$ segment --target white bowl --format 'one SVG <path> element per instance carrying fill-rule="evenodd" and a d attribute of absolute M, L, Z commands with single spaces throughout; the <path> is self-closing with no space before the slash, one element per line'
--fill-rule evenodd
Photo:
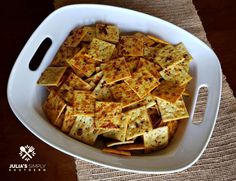
<path fill-rule="evenodd" d="M 21 52 L 16 61 L 9 78 L 7 94 L 10 106 L 17 117 L 32 133 L 45 142 L 55 148 L 69 155 L 97 164 L 113 168 L 129 171 L 143 173 L 168 173 L 180 171 L 186 169 L 196 162 L 203 152 L 207 145 L 211 136 L 215 123 L 218 111 L 220 101 L 222 76 L 219 61 L 214 52 L 205 44 L 199 39 L 182 29 L 170 23 L 158 18 L 145 14 L 127 9 L 103 5 L 90 5 L 84 4 L 67 6 L 56 10 L 45 19 L 32 35 Z M 193 57 L 193 60 L 190 65 L 190 72 L 193 77 L 190 87 L 190 92 L 192 96 L 187 103 L 187 107 L 190 114 L 190 119 L 181 121 L 176 135 L 169 146 L 162 151 L 143 156 L 139 156 L 125 157 L 107 154 L 102 152 L 98 149 L 75 140 L 66 135 L 61 132 L 48 122 L 41 108 L 41 104 L 45 97 L 45 89 L 36 85 L 37 80 L 40 75 L 49 64 L 56 53 L 61 44 L 72 29 L 78 26 L 89 25 L 94 24 L 98 21 L 118 25 L 122 32 L 137 31 L 156 35 L 171 43 L 175 44 L 183 42 Z M 208 88 L 208 99 L 204 119 L 202 123 L 197 125 L 192 123 L 193 115 L 199 88 L 204 86 Z M 29 62 L 37 49 L 41 43 L 47 36 L 52 40 L 52 44 L 43 59 L 38 69 L 34 71 L 29 70 Z"/>

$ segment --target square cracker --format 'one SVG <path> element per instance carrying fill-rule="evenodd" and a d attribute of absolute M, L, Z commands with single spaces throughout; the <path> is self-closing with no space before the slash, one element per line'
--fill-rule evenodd
<path fill-rule="evenodd" d="M 74 57 L 69 60 L 68 59 L 68 64 L 73 67 L 76 68 L 79 73 L 84 75 L 88 77 L 90 77 L 93 73 L 94 72 L 95 72 L 96 65 L 96 61 L 90 56 L 86 54 L 81 54 L 81 52 L 80 52 L 75 55 L 74 56 Z"/>
<path fill-rule="evenodd" d="M 112 130 L 103 134 L 104 137 L 106 137 L 118 140 L 122 142 L 126 141 L 125 140 L 127 127 L 128 121 L 129 120 L 125 118 L 125 114 L 122 114 L 121 117 L 120 129 L 118 130 Z"/>
<path fill-rule="evenodd" d="M 136 103 L 140 101 L 141 100 L 137 94 L 128 86 L 127 85 L 126 83 L 122 82 L 123 83 L 113 85 L 110 89 L 111 89 L 112 94 L 115 100 L 122 103 L 122 108 L 124 108 L 131 105 Z"/>
<path fill-rule="evenodd" d="M 70 131 L 76 119 L 76 115 L 77 116 L 75 111 L 73 107 L 67 105 L 66 108 L 66 109 L 63 122 L 62 125 L 61 130 L 66 133 Z"/>
<path fill-rule="evenodd" d="M 146 132 L 152 130 L 152 125 L 149 116 L 145 107 L 139 107 L 141 108 L 134 109 L 127 112 L 125 112 L 125 118 L 128 119 L 128 124 L 126 134 L 126 140 L 130 140 L 131 139 L 142 135 Z"/>
<path fill-rule="evenodd" d="M 175 82 L 167 81 L 162 81 L 160 85 L 154 90 L 153 90 L 151 94 L 155 97 L 161 99 L 165 100 L 171 103 L 175 103 L 182 95 L 185 90 L 185 87 L 179 86 L 180 85 L 173 83 Z"/>
<path fill-rule="evenodd" d="M 189 116 L 188 112 L 185 106 L 185 104 L 182 98 L 178 99 L 175 104 L 172 104 L 166 101 L 161 99 L 157 99 L 157 104 L 158 102 L 159 109 L 161 113 L 162 121 L 165 122 L 171 121 L 175 120 L 188 118 Z"/>
<path fill-rule="evenodd" d="M 63 94 L 64 94 L 69 91 L 78 90 L 90 90 L 91 88 L 91 87 L 88 83 L 84 81 L 72 72 L 71 72 L 65 81 L 61 86 L 59 89 L 59 93 L 63 96 Z"/>
<path fill-rule="evenodd" d="M 140 58 L 140 60 L 138 64 L 138 68 L 142 67 L 143 66 L 155 77 L 159 80 L 160 76 L 159 72 L 161 69 L 161 67 L 159 65 L 152 62 L 143 58 Z"/>
<path fill-rule="evenodd" d="M 137 95 L 141 98 L 145 97 L 148 94 L 155 88 L 159 85 L 158 79 L 154 77 L 145 67 L 142 67 L 137 70 L 137 71 L 132 74 L 132 77 L 124 80 Z"/>
<path fill-rule="evenodd" d="M 47 98 L 44 102 L 42 106 L 42 108 L 46 116 L 54 125 L 58 125 L 57 123 L 59 118 L 66 106 L 66 104 L 62 98 L 55 92 L 57 91 L 51 90 Z"/>
<path fill-rule="evenodd" d="M 109 102 L 103 102 L 97 101 L 95 104 L 95 122 L 96 128 L 100 129 L 104 129 L 113 130 L 120 129 L 121 121 L 121 116 L 122 108 L 121 103 Z"/>
<path fill-rule="evenodd" d="M 133 35 L 136 36 L 143 38 L 143 40 L 144 46 L 149 47 L 153 45 L 154 43 L 155 45 L 155 41 L 153 41 L 153 40 L 149 38 L 145 35 L 142 33 L 138 32 Z"/>
<path fill-rule="evenodd" d="M 87 144 L 92 145 L 94 144 L 96 140 L 98 135 L 98 131 L 94 126 L 94 118 L 91 116 L 87 117 L 83 116 L 77 116 L 77 118 L 74 123 L 72 128 L 71 129 L 69 133 L 69 137 L 70 136 L 74 138 Z"/>
<path fill-rule="evenodd" d="M 51 66 L 68 66 L 67 60 L 71 59 L 79 50 L 80 49 L 76 47 L 76 48 L 71 47 L 61 46 L 57 52 L 51 63 Z"/>
<path fill-rule="evenodd" d="M 75 29 L 71 31 L 69 35 L 64 42 L 64 45 L 68 47 L 77 47 L 86 34 L 88 32 L 82 28 L 75 28 Z"/>
<path fill-rule="evenodd" d="M 82 40 L 82 41 L 87 42 L 88 42 L 92 41 L 93 37 L 94 39 L 96 35 L 96 28 L 95 27 L 91 27 L 87 26 L 89 27 L 83 27 L 83 30 L 87 32 L 86 33 Z"/>
<path fill-rule="evenodd" d="M 118 46 L 118 52 L 120 56 L 143 56 L 143 46 L 144 48 L 143 41 L 144 43 L 143 38 L 136 36 L 121 36 L 120 39 Z"/>
<path fill-rule="evenodd" d="M 89 47 L 88 54 L 94 58 L 99 61 L 105 61 L 110 59 L 112 55 L 115 48 L 115 45 L 102 40 L 96 39 L 98 38 L 93 38 L 93 39 L 90 44 Z"/>
<path fill-rule="evenodd" d="M 110 84 L 118 81 L 126 79 L 130 77 L 131 77 L 131 75 L 125 61 L 125 59 L 126 58 L 122 57 L 110 61 L 101 65 L 101 69 L 102 69 L 104 75 L 103 78 L 106 82 L 106 83 Z"/>
<path fill-rule="evenodd" d="M 113 43 L 118 43 L 119 39 L 119 29 L 118 27 L 114 25 L 100 24 L 96 24 L 96 37 L 99 39 Z"/>
<path fill-rule="evenodd" d="M 186 84 L 190 81 L 191 81 L 192 78 L 186 71 L 185 65 L 181 64 L 184 62 L 181 62 L 179 63 L 174 66 L 168 68 L 161 71 L 160 72 L 160 76 L 161 74 L 162 78 L 168 81 L 171 81 L 181 86 L 185 85 Z"/>
<path fill-rule="evenodd" d="M 164 69 L 175 65 L 185 60 L 184 59 L 183 55 L 172 45 L 170 44 L 162 48 L 158 51 L 158 55 L 155 57 L 153 61 L 158 64 Z"/>
<path fill-rule="evenodd" d="M 96 98 L 97 100 L 102 101 L 113 101 L 114 99 L 112 93 L 110 89 L 110 85 L 106 84 L 106 83 L 103 78 L 99 81 L 99 82 L 95 88 L 92 93 Z"/>
<path fill-rule="evenodd" d="M 152 130 L 148 132 L 143 135 L 145 151 L 147 153 L 154 151 L 159 150 L 167 146 L 168 144 L 168 127 L 166 126 L 162 127 L 160 127 Z"/>
<path fill-rule="evenodd" d="M 47 67 L 41 75 L 37 82 L 38 85 L 47 86 L 58 86 L 61 79 L 67 68 L 68 67 Z"/>
<path fill-rule="evenodd" d="M 185 59 L 185 61 L 189 61 L 188 62 L 192 61 L 192 57 L 188 51 L 183 43 L 182 42 L 180 43 L 175 46 L 178 51 L 180 52 Z"/>

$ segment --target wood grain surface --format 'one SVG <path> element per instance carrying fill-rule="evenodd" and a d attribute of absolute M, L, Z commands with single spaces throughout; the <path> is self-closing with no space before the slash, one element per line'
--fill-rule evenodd
<path fill-rule="evenodd" d="M 49 146 L 37 138 L 26 129 L 17 119 L 12 112 L 8 104 L 6 91 L 9 74 L 14 63 L 18 55 L 26 42 L 32 33 L 43 19 L 51 12 L 53 11 L 53 5 L 52 0 L 31 1 L 23 0 L 22 1 L 6 2 L 0 8 L 1 15 L 0 19 L 2 23 L 1 30 L 1 52 L 0 95 L 0 113 L 1 117 L 0 126 L 1 130 L 0 137 L 1 142 L 0 151 L 1 164 L 0 162 L 1 178 L 8 180 L 76 180 L 74 158 L 66 155 Z M 236 71 L 234 70 L 236 67 L 236 61 L 234 57 L 236 54 L 236 48 L 235 44 L 236 40 L 236 10 L 235 1 L 231 0 L 224 1 L 220 0 L 193 0 L 194 3 L 204 26 L 208 39 L 219 58 L 222 66 L 223 72 L 225 74 L 230 85 L 236 96 Z M 46 164 L 48 169 L 44 172 L 8 172 L 9 164 L 20 163 L 24 163 L 19 156 L 19 146 L 28 144 L 28 145 L 33 145 L 36 149 L 36 156 L 30 163 Z"/>

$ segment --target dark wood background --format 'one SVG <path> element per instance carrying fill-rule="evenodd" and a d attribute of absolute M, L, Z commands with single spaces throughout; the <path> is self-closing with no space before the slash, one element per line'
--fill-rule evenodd
<path fill-rule="evenodd" d="M 10 109 L 7 100 L 6 89 L 9 73 L 18 55 L 26 42 L 32 33 L 43 19 L 54 9 L 52 0 L 46 0 L 32 1 L 22 0 L 20 1 L 9 1 L 1 5 L 0 9 L 1 17 L 0 15 L 1 25 L 0 31 L 1 33 L 1 41 L 0 45 L 1 55 L 0 88 L 0 113 L 1 117 L 0 124 L 1 131 L 0 136 L 1 143 L 0 150 L 0 167 L 1 179 L 12 180 L 76 180 L 76 172 L 73 158 L 62 153 L 49 146 L 37 138 L 32 134 L 19 122 Z M 235 60 L 236 52 L 236 3 L 232 0 L 193 0 L 200 17 L 203 23 L 208 39 L 219 58 L 222 66 L 223 72 L 225 74 L 230 85 L 236 96 L 236 58 Z M 47 164 L 47 172 L 9 172 L 8 169 L 10 163 L 24 163 L 19 157 L 18 153 L 20 145 L 27 145 L 27 144 L 35 146 L 38 155 L 30 162 L 33 163 Z"/>

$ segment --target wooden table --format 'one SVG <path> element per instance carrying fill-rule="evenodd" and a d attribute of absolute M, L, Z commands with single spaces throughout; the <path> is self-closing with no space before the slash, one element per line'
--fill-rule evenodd
<path fill-rule="evenodd" d="M 21 0 L 23 1 L 9 2 L 3 6 L 1 6 L 1 19 L 3 23 L 1 27 L 1 59 L 2 63 L 1 70 L 0 108 L 1 118 L 0 124 L 1 132 L 0 136 L 1 144 L 0 150 L 1 160 L 0 168 L 1 172 L 1 178 L 5 178 L 9 180 L 17 179 L 20 180 L 76 180 L 74 159 L 73 158 L 62 153 L 49 146 L 37 138 L 32 134 L 19 122 L 10 109 L 7 100 L 6 89 L 8 77 L 11 69 L 18 55 L 31 34 L 39 24 L 53 9 L 52 1 L 43 0 L 37 1 L 33 1 Z M 227 76 L 227 79 L 236 95 L 236 70 L 235 72 L 236 64 L 235 56 L 236 54 L 236 48 L 235 44 L 236 40 L 236 21 L 235 23 L 236 11 L 234 0 L 223 1 L 219 0 L 194 0 L 194 5 L 195 4 L 206 31 L 208 39 L 219 58 L 221 62 L 224 74 Z M 36 154 L 37 154 L 31 163 L 47 164 L 47 170 L 39 172 L 16 172 L 8 172 L 9 164 L 18 163 L 24 163 L 19 156 L 19 146 L 29 144 L 27 145 L 33 145 L 36 149 Z"/>

